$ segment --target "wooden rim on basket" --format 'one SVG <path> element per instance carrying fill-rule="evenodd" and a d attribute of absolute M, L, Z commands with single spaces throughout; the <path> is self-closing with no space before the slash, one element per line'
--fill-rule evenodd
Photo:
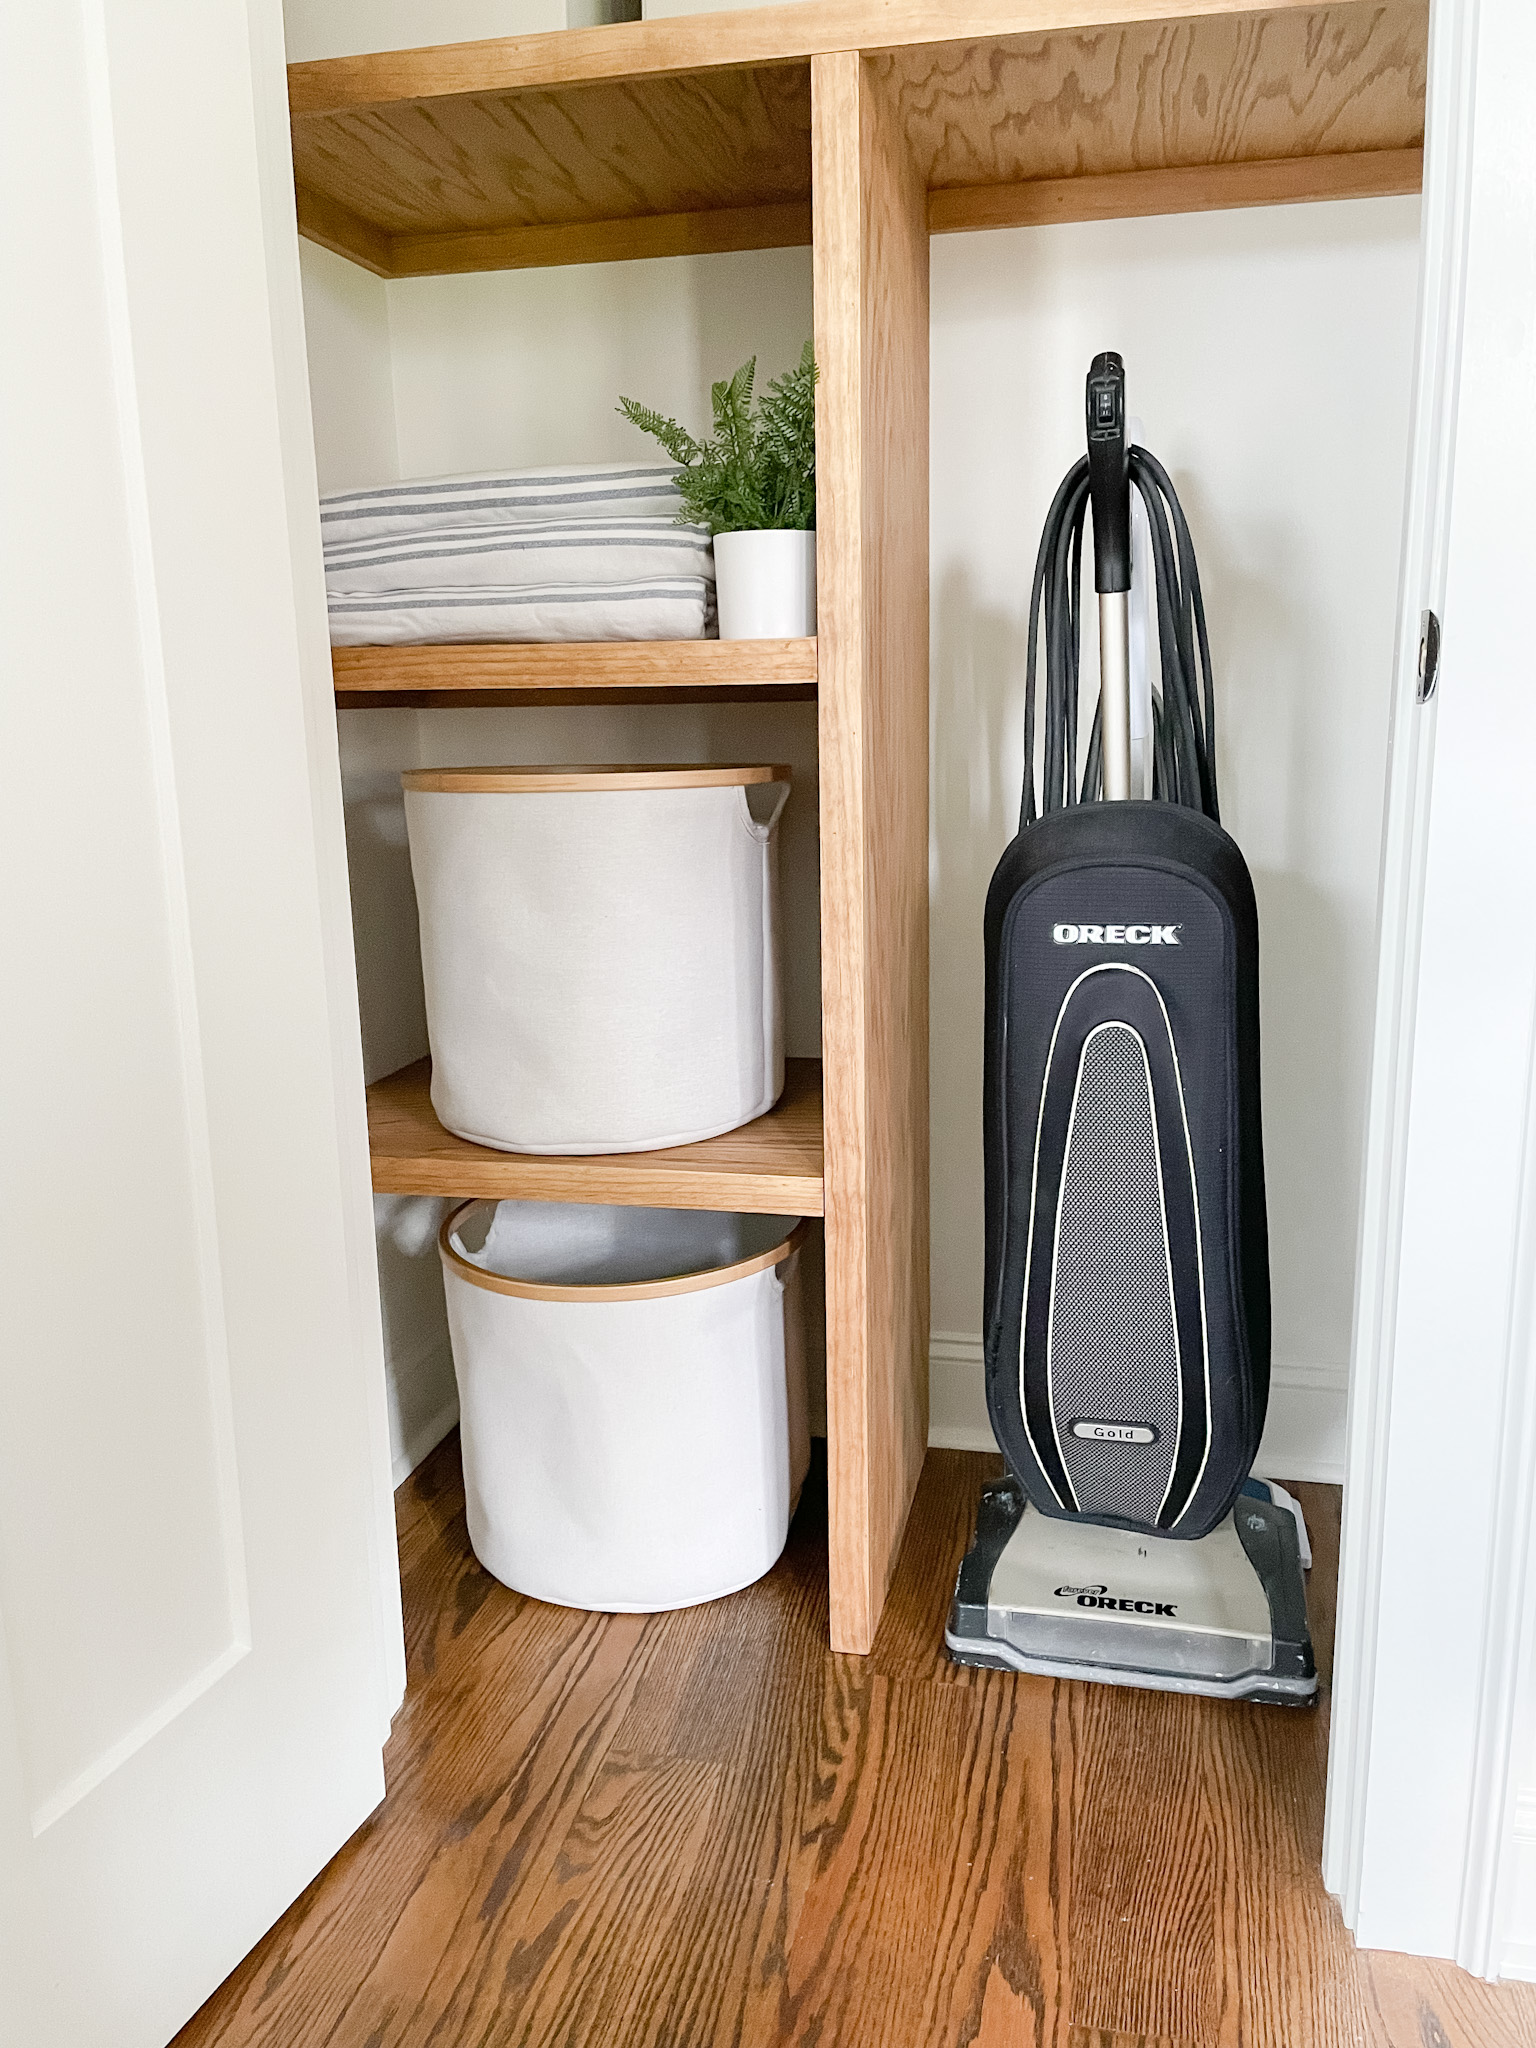
<path fill-rule="evenodd" d="M 443 793 L 548 793 L 699 788 L 791 782 L 791 769 L 782 765 L 700 764 L 572 765 L 480 766 L 417 769 L 401 773 L 402 787 L 409 791 Z"/>
<path fill-rule="evenodd" d="M 702 1291 L 732 1282 L 781 1264 L 801 1248 L 809 1232 L 809 1220 L 801 1218 L 787 1237 L 770 1249 L 726 1265 L 647 1282 L 587 1285 L 554 1284 L 517 1279 L 488 1272 L 467 1258 L 451 1244 L 451 1234 L 459 1219 L 471 1208 L 484 1203 L 485 1197 L 474 1197 L 456 1206 L 442 1222 L 438 1237 L 441 1257 L 461 1278 L 488 1291 L 526 1299 L 579 1303 L 612 1302 L 664 1298 Z"/>

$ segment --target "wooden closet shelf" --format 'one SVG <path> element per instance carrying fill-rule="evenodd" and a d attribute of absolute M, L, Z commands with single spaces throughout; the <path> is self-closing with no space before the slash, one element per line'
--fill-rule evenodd
<path fill-rule="evenodd" d="M 814 700 L 817 682 L 817 641 L 811 638 L 786 640 L 433 645 L 423 644 L 332 649 L 333 678 L 337 708 L 428 707 L 738 701 L 743 702 Z"/>
<path fill-rule="evenodd" d="M 823 1214 L 823 1141 L 820 1061 L 788 1060 L 785 1092 L 773 1111 L 740 1129 L 703 1142 L 658 1151 L 581 1157 L 505 1153 L 469 1143 L 444 1131 L 429 1102 L 430 1060 L 422 1060 L 375 1083 L 368 1091 L 368 1117 L 374 1190 L 387 1193 L 656 1206 L 807 1216 Z"/>
<path fill-rule="evenodd" d="M 811 67 L 834 52 L 861 51 L 890 99 L 916 170 L 932 195 L 935 231 L 1417 190 L 1423 136 L 1428 0 L 1340 0 L 1322 6 L 1255 0 L 973 0 L 794 0 L 796 4 L 291 65 L 289 80 L 300 232 L 387 278 L 793 245 L 811 240 Z"/>

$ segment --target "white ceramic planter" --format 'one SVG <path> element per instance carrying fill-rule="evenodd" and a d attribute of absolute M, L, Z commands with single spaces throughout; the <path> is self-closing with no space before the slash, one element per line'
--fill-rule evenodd
<path fill-rule="evenodd" d="M 814 531 L 758 530 L 716 534 L 714 544 L 720 639 L 784 639 L 808 637 L 816 632 L 816 537 Z"/>

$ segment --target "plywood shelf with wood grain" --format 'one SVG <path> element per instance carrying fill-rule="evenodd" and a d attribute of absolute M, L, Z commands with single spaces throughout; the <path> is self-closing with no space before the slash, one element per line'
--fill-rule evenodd
<path fill-rule="evenodd" d="M 397 645 L 332 649 L 336 708 L 724 702 L 812 701 L 816 694 L 817 642 L 810 638 L 766 641 L 718 640 L 529 644 Z"/>
<path fill-rule="evenodd" d="M 367 1095 L 373 1188 L 382 1193 L 656 1206 L 806 1216 L 823 1214 L 823 1142 L 820 1062 L 788 1060 L 784 1095 L 772 1111 L 737 1130 L 703 1142 L 655 1151 L 582 1157 L 557 1157 L 496 1151 L 453 1136 L 439 1124 L 430 1101 L 430 1061 L 422 1060 L 373 1084 Z"/>
<path fill-rule="evenodd" d="M 1305 8 L 1284 0 L 1204 0 L 1176 12 L 1160 0 L 825 0 L 293 65 L 288 72 L 300 232 L 387 278 L 806 244 L 811 241 L 812 64 L 833 52 L 863 53 L 878 78 L 929 198 L 932 231 L 1413 191 L 1419 187 L 1423 133 L 1428 0 L 1353 0 Z"/>

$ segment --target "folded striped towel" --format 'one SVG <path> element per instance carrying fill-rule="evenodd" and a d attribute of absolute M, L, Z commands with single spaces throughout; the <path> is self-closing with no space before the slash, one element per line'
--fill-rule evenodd
<path fill-rule="evenodd" d="M 330 633 L 332 645 L 348 646 L 429 642 L 531 642 L 698 639 L 705 636 L 713 615 L 713 586 L 700 576 L 620 582 L 564 583 L 516 587 L 405 588 L 381 593 L 331 596 Z"/>
<path fill-rule="evenodd" d="M 532 521 L 675 516 L 682 505 L 675 486 L 676 465 L 586 465 L 504 470 L 412 480 L 326 495 L 321 500 L 321 530 L 328 548 L 335 542 L 369 540 L 472 525 L 504 526 Z"/>
<path fill-rule="evenodd" d="M 547 586 L 560 582 L 593 584 L 698 577 L 714 583 L 713 549 L 707 528 L 681 525 L 662 517 L 593 520 L 542 521 L 500 526 L 464 526 L 370 540 L 331 543 L 325 550 L 326 582 L 330 596 L 383 593 L 406 588 Z"/>

